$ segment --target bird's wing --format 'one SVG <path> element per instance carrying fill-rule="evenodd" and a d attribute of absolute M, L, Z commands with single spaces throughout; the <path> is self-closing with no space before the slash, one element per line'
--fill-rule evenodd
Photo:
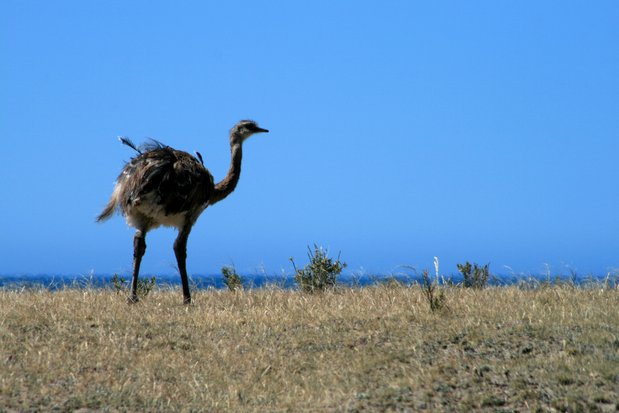
<path fill-rule="evenodd" d="M 143 170 L 139 185 L 134 189 L 137 199 L 146 199 L 162 208 L 165 215 L 172 215 L 191 211 L 203 207 L 211 196 L 213 189 L 213 179 L 210 173 L 192 156 L 184 152 L 175 150 L 168 147 L 148 151 L 143 156 L 144 168 L 138 168 Z"/>

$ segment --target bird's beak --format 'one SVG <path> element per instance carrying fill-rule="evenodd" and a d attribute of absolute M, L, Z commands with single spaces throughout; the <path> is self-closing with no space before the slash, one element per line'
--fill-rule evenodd
<path fill-rule="evenodd" d="M 268 133 L 269 131 L 268 129 L 264 129 L 259 127 L 257 127 L 257 133 Z"/>

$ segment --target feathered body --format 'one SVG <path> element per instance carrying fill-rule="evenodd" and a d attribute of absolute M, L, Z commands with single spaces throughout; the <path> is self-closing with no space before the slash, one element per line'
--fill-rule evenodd
<path fill-rule="evenodd" d="M 201 154 L 197 158 L 184 151 L 177 150 L 156 141 L 138 148 L 127 138 L 121 136 L 120 141 L 139 153 L 127 163 L 118 177 L 110 200 L 96 220 L 100 222 L 112 216 L 115 211 L 120 211 L 125 217 L 128 224 L 136 229 L 134 240 L 134 260 L 132 292 L 129 302 L 137 302 L 137 283 L 140 264 L 146 249 L 145 237 L 147 232 L 162 225 L 178 228 L 179 233 L 174 245 L 174 249 L 182 282 L 185 303 L 191 303 L 187 274 L 185 265 L 187 240 L 192 227 L 206 207 L 222 200 L 234 190 L 240 178 L 243 142 L 254 133 L 269 132 L 252 121 L 245 120 L 238 122 L 230 132 L 231 162 L 227 175 L 220 183 L 214 184 L 213 175 L 203 166 Z"/>
<path fill-rule="evenodd" d="M 200 161 L 188 153 L 165 146 L 160 145 L 136 156 L 127 163 L 118 177 L 112 198 L 99 218 L 100 220 L 112 215 L 115 209 L 119 209 L 126 218 L 129 225 L 135 228 L 148 231 L 162 225 L 181 229 L 188 222 L 194 223 L 209 203 L 215 188 L 213 177 Z"/>

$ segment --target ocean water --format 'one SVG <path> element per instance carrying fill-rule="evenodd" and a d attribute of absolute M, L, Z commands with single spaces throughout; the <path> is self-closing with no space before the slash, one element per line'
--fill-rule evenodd
<path fill-rule="evenodd" d="M 6 289 L 43 288 L 51 291 L 68 288 L 113 288 L 113 275 L 98 275 L 94 274 L 80 275 L 63 275 L 41 274 L 39 275 L 0 275 L 0 289 Z M 619 276 L 582 276 L 574 275 L 562 276 L 532 275 L 492 275 L 488 281 L 488 285 L 496 286 L 513 285 L 533 286 L 545 283 L 570 283 L 576 285 L 582 285 L 608 282 L 615 286 L 619 284 Z M 422 278 L 417 275 L 402 274 L 396 275 L 365 275 L 344 274 L 337 278 L 337 283 L 346 286 L 361 287 L 396 281 L 408 285 L 416 283 L 422 283 Z M 297 285 L 292 275 L 240 275 L 245 288 L 262 288 L 268 286 L 275 286 L 286 289 L 295 289 Z M 210 288 L 221 289 L 227 288 L 222 275 L 198 275 L 190 276 L 190 285 L 192 289 L 206 289 Z M 160 287 L 180 287 L 180 275 L 157 275 L 155 284 Z M 456 284 L 463 282 L 461 275 L 451 275 L 440 281 Z M 130 285 L 131 275 L 123 275 L 126 285 Z M 141 280 L 151 279 L 151 274 L 140 275 Z M 432 275 L 431 280 L 436 278 Z"/>

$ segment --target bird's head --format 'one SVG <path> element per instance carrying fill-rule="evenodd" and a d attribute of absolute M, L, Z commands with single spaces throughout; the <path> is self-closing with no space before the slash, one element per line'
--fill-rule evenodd
<path fill-rule="evenodd" d="M 241 120 L 231 129 L 230 133 L 231 143 L 241 143 L 252 135 L 256 133 L 263 133 L 270 132 L 266 129 L 260 128 L 257 123 L 251 120 Z"/>

